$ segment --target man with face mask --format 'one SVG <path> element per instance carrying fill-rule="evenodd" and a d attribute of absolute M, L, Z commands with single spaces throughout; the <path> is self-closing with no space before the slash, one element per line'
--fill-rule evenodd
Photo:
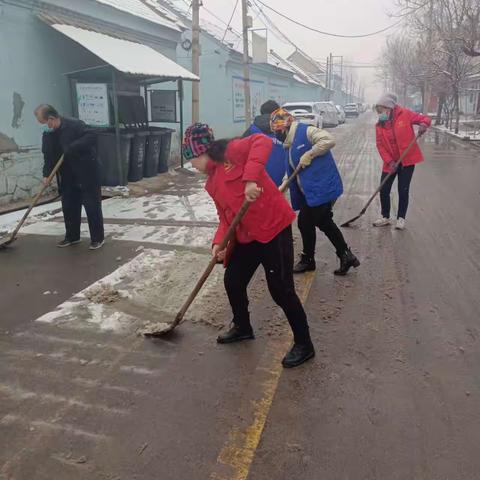
<path fill-rule="evenodd" d="M 260 112 L 261 114 L 256 117 L 251 125 L 242 136 L 245 137 L 260 133 L 271 137 L 273 142 L 272 150 L 266 168 L 267 172 L 277 186 L 280 186 L 286 173 L 286 155 L 281 141 L 277 139 L 275 134 L 271 131 L 270 124 L 270 115 L 281 106 L 276 101 L 272 100 L 269 100 L 261 105 Z"/>
<path fill-rule="evenodd" d="M 62 117 L 52 105 L 43 104 L 35 109 L 34 114 L 40 124 L 44 125 L 44 130 L 42 138 L 42 152 L 44 156 L 44 166 L 43 170 L 44 182 L 63 153 L 64 161 L 59 171 L 59 190 L 62 196 L 62 206 L 66 231 L 65 238 L 56 245 L 61 248 L 70 246 L 80 242 L 81 213 L 82 205 L 85 209 L 87 216 L 91 239 L 90 250 L 100 249 L 104 243 L 104 229 L 101 202 L 101 191 L 100 166 L 96 157 L 96 138 L 94 134 L 85 123 L 77 119 Z"/>
<path fill-rule="evenodd" d="M 381 181 L 393 170 L 395 164 L 406 149 L 415 136 L 413 125 L 419 125 L 418 133 L 423 135 L 431 124 L 431 119 L 427 116 L 412 111 L 398 105 L 396 96 L 389 92 L 380 98 L 375 107 L 378 117 L 378 121 L 376 125 L 376 142 L 378 151 L 383 161 Z M 396 224 L 395 228 L 401 230 L 405 229 L 405 220 L 409 202 L 409 193 L 410 185 L 416 164 L 423 161 L 423 155 L 418 145 L 415 143 L 395 172 L 384 185 L 380 193 L 381 209 L 381 217 L 373 223 L 375 227 L 390 226 L 390 194 L 394 179 L 398 176 L 398 190 L 399 200 Z"/>

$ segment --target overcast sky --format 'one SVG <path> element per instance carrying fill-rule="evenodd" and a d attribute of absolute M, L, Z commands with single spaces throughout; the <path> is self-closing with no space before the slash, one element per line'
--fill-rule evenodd
<path fill-rule="evenodd" d="M 329 32 L 343 34 L 362 34 L 378 30 L 394 23 L 397 20 L 388 16 L 395 11 L 394 0 L 262 0 L 267 4 L 279 11 L 288 15 L 292 18 L 312 27 Z M 265 9 L 274 23 L 308 54 L 315 58 L 325 59 L 331 51 L 334 55 L 344 55 L 346 61 L 366 63 L 378 63 L 379 55 L 386 38 L 398 29 L 392 29 L 376 36 L 360 39 L 345 39 L 335 38 L 314 33 L 297 26 L 273 13 Z M 375 83 L 374 69 L 356 69 L 360 78 L 365 82 L 367 102 L 373 102 L 381 94 L 382 86 Z M 230 18 L 236 0 L 203 0 L 204 6 L 226 21 Z M 269 33 L 269 49 L 273 49 L 285 56 L 293 52 L 293 47 L 286 45 Z M 241 10 L 240 1 L 232 25 L 237 29 L 241 29 Z M 254 27 L 262 27 L 261 23 L 257 19 Z"/>

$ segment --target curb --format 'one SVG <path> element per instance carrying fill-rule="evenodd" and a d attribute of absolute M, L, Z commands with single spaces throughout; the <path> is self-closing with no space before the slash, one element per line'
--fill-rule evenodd
<path fill-rule="evenodd" d="M 450 131 L 442 129 L 437 126 L 432 126 L 431 128 L 436 131 L 450 136 L 475 148 L 480 149 L 480 140 L 470 140 L 470 138 L 466 136 L 467 137 L 461 137 L 454 133 Z"/>

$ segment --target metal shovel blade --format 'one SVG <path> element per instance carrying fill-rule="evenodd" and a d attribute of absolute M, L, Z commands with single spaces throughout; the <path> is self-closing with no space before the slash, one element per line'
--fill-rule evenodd
<path fill-rule="evenodd" d="M 12 242 L 16 240 L 16 237 L 8 236 L 5 237 L 0 239 L 0 249 L 3 249 L 8 247 Z"/>
<path fill-rule="evenodd" d="M 360 214 L 347 221 L 340 225 L 342 227 L 350 227 L 352 223 L 359 219 L 363 214 L 364 213 L 360 213 Z"/>
<path fill-rule="evenodd" d="M 167 323 L 169 322 L 150 322 L 146 323 L 143 327 L 138 330 L 138 333 L 146 337 L 157 337 L 165 335 L 173 331 L 180 322 L 181 318 L 177 314 L 173 322 Z"/>

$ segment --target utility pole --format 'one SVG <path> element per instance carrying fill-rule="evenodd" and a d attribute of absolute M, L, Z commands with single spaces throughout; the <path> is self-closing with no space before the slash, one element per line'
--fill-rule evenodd
<path fill-rule="evenodd" d="M 340 56 L 341 60 L 340 69 L 340 84 L 343 88 L 343 67 L 344 61 L 343 56 L 344 55 Z"/>
<path fill-rule="evenodd" d="M 331 52 L 329 56 L 330 58 L 330 63 L 329 61 L 330 66 L 329 73 L 329 87 L 332 91 L 333 87 L 333 79 L 334 81 L 333 74 L 333 57 Z"/>
<path fill-rule="evenodd" d="M 244 88 L 245 114 L 245 124 L 247 129 L 250 126 L 252 118 L 251 105 L 250 78 L 249 53 L 248 32 L 251 25 L 249 25 L 248 8 L 247 0 L 242 0 L 242 15 L 243 49 L 243 66 Z"/>
<path fill-rule="evenodd" d="M 329 86 L 329 56 L 327 56 L 326 59 L 326 63 L 325 80 L 325 86 L 328 90 Z"/>
<path fill-rule="evenodd" d="M 200 6 L 201 0 L 192 0 L 192 72 L 199 77 L 200 74 Z M 200 118 L 199 82 L 192 82 L 192 122 L 194 123 L 199 122 Z"/>

